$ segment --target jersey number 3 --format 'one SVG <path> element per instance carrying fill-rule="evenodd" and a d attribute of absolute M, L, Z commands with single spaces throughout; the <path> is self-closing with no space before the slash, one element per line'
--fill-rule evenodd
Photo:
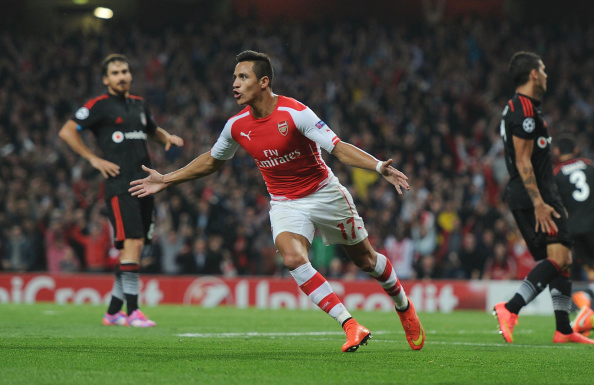
<path fill-rule="evenodd" d="M 590 192 L 590 188 L 587 182 L 586 174 L 581 170 L 574 170 L 569 176 L 569 181 L 577 188 L 573 191 L 572 196 L 577 202 L 582 202 L 588 199 Z"/>

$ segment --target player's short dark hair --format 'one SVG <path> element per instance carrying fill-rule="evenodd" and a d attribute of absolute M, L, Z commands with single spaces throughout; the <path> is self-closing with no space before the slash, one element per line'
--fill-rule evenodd
<path fill-rule="evenodd" d="M 107 76 L 108 67 L 110 63 L 115 62 L 121 62 L 126 63 L 130 68 L 130 65 L 128 59 L 125 55 L 116 53 L 108 55 L 102 62 L 101 64 L 102 70 L 102 76 Z"/>
<path fill-rule="evenodd" d="M 574 135 L 567 133 L 563 133 L 558 135 L 555 141 L 555 145 L 559 150 L 560 155 L 564 155 L 573 154 L 575 150 L 576 144 Z"/>
<path fill-rule="evenodd" d="M 274 73 L 270 57 L 266 54 L 250 50 L 247 50 L 242 52 L 236 56 L 237 63 L 248 61 L 253 61 L 254 63 L 253 70 L 256 75 L 258 79 L 260 79 L 265 76 L 269 78 L 269 82 L 271 89 L 273 83 Z"/>
<path fill-rule="evenodd" d="M 521 51 L 515 53 L 512 57 L 509 64 L 509 72 L 513 81 L 514 87 L 518 87 L 528 82 L 530 73 L 535 68 L 538 72 L 541 59 L 540 56 L 534 53 L 525 51 Z"/>

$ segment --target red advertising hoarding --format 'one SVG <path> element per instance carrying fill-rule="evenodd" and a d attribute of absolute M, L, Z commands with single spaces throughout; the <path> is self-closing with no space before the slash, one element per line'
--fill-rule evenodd
<path fill-rule="evenodd" d="M 224 305 L 242 308 L 246 307 L 269 308 L 312 309 L 316 306 L 302 293 L 291 278 L 274 278 L 238 277 L 232 278 L 208 276 L 155 276 L 142 275 L 140 301 L 149 306 L 161 304 L 182 304 L 209 307 Z M 53 302 L 59 304 L 105 304 L 109 301 L 113 279 L 111 274 L 16 274 L 0 273 L 0 303 L 20 303 Z M 464 309 L 486 310 L 487 286 L 484 282 L 462 281 L 402 281 L 404 288 L 419 312 L 447 312 Z M 330 284 L 348 309 L 393 311 L 393 303 L 376 281 L 370 280 L 357 281 L 329 280 Z"/>

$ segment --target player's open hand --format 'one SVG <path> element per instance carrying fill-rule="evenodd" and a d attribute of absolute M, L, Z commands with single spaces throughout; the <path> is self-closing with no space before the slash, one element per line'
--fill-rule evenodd
<path fill-rule="evenodd" d="M 170 135 L 169 134 L 168 139 L 165 145 L 165 151 L 168 151 L 171 147 L 173 145 L 180 147 L 184 145 L 184 142 L 182 138 L 178 136 L 174 135 Z"/>
<path fill-rule="evenodd" d="M 164 182 L 164 178 L 162 174 L 161 174 L 155 170 L 142 165 L 142 169 L 150 175 L 143 179 L 135 180 L 129 183 L 132 187 L 128 190 L 132 196 L 136 196 L 140 198 L 148 196 L 156 193 L 166 188 L 167 186 Z"/>
<path fill-rule="evenodd" d="M 543 203 L 535 206 L 535 216 L 536 220 L 535 231 L 538 232 L 539 230 L 546 233 L 550 235 L 554 235 L 558 233 L 558 228 L 552 217 L 560 219 L 561 215 L 555 211 L 553 207 L 545 203 Z"/>
<path fill-rule="evenodd" d="M 120 167 L 116 164 L 108 161 L 104 159 L 95 156 L 89 159 L 90 164 L 96 169 L 100 171 L 105 178 L 114 177 L 118 175 L 120 171 Z"/>
<path fill-rule="evenodd" d="M 394 160 L 390 159 L 384 162 L 383 162 L 380 168 L 380 171 L 383 177 L 392 184 L 394 185 L 399 195 L 403 195 L 402 188 L 408 191 L 410 187 L 408 183 L 408 178 L 405 174 L 391 166 L 393 161 Z"/>

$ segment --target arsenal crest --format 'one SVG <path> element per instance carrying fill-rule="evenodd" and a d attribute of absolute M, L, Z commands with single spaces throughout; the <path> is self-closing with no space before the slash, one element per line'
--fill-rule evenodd
<path fill-rule="evenodd" d="M 289 129 L 288 122 L 286 121 L 281 121 L 283 122 L 278 122 L 278 129 L 279 131 L 283 136 L 287 136 Z"/>

